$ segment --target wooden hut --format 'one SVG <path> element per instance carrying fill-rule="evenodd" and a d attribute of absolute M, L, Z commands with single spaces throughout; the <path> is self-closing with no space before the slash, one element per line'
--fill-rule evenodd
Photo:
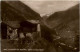
<path fill-rule="evenodd" d="M 2 27 L 6 25 L 6 26 L 10 27 L 8 28 L 16 29 L 20 28 L 22 25 L 22 27 L 26 26 L 27 28 L 30 27 L 30 28 L 35 26 L 35 25 L 39 23 L 32 23 L 31 20 L 35 21 L 39 21 L 40 15 L 29 7 L 20 1 L 1 1 L 1 16 L 2 24 L 5 24 L 3 25 L 1 25 L 2 33 L 3 36 L 1 37 L 4 37 L 6 33 L 4 35 L 3 32 L 7 32 L 7 28 L 8 27 Z M 2 30 L 5 29 L 6 31 Z"/>

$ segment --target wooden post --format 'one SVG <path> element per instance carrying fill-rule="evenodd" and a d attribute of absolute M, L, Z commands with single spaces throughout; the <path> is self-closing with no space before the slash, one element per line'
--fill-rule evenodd
<path fill-rule="evenodd" d="M 37 27 L 37 31 L 40 37 L 41 37 L 41 33 L 40 24 L 38 23 Z"/>

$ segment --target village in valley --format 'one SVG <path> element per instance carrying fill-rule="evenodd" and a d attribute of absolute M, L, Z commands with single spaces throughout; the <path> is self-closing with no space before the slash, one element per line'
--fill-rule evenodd
<path fill-rule="evenodd" d="M 34 10 L 28 5 L 27 5 L 20 1 L 1 1 L 1 22 L 2 20 L 1 25 L 1 52 L 79 52 L 79 3 L 67 9 L 68 10 L 53 12 L 55 13 L 50 13 L 43 16 L 42 16 L 37 12 Z"/>

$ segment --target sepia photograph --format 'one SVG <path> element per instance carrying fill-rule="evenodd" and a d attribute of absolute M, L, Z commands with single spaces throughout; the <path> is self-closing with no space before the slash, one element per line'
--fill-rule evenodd
<path fill-rule="evenodd" d="M 77 0 L 4 0 L 0 1 L 0 8 L 1 6 L 0 10 L 1 14 L 0 25 L 1 29 L 0 27 L 0 41 L 1 47 L 0 52 L 80 52 L 79 47 L 79 1 Z"/>

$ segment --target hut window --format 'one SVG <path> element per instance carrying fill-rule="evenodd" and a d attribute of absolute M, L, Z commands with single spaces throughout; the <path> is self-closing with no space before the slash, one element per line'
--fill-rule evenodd
<path fill-rule="evenodd" d="M 12 30 L 9 30 L 9 33 L 12 33 Z"/>

